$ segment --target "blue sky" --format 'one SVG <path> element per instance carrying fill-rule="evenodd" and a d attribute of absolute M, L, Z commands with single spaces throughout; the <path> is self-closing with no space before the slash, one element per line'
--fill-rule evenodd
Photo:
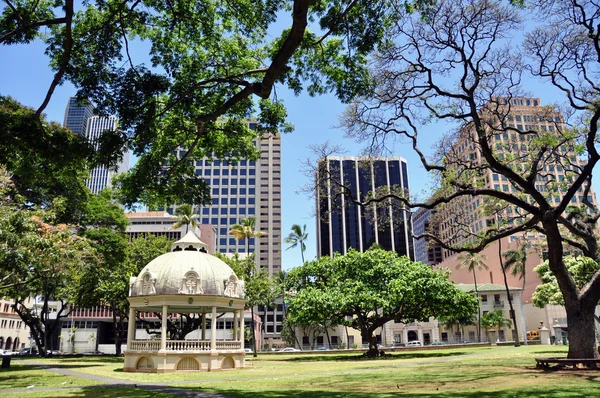
<path fill-rule="evenodd" d="M 295 132 L 282 136 L 282 235 L 286 236 L 289 232 L 292 224 L 306 224 L 309 235 L 305 259 L 313 259 L 316 254 L 316 239 L 314 211 L 314 201 L 298 191 L 309 181 L 301 172 L 302 161 L 311 156 L 307 146 L 327 141 L 344 146 L 348 155 L 359 155 L 362 146 L 344 137 L 343 131 L 332 126 L 338 125 L 338 115 L 346 108 L 332 94 L 313 98 L 304 93 L 297 97 L 287 90 L 278 86 L 276 95 L 286 103 L 289 116 L 288 121 L 295 125 Z M 0 46 L 0 94 L 9 95 L 26 105 L 36 108 L 41 104 L 53 76 L 48 67 L 48 60 L 44 53 L 44 45 L 38 42 L 25 46 Z M 429 179 L 409 145 L 397 144 L 392 155 L 404 157 L 408 162 L 411 193 L 428 193 Z M 77 92 L 71 84 L 67 83 L 57 88 L 46 111 L 48 119 L 62 123 L 68 98 Z M 542 103 L 546 104 L 559 100 L 554 91 L 548 89 L 549 84 L 541 85 L 532 81 L 525 84 L 530 87 L 533 96 L 542 98 Z M 432 143 L 445 131 L 443 126 L 430 125 L 425 131 L 426 142 L 420 144 L 421 148 L 427 151 Z M 300 253 L 298 249 L 284 251 L 282 268 L 287 269 L 300 264 Z"/>

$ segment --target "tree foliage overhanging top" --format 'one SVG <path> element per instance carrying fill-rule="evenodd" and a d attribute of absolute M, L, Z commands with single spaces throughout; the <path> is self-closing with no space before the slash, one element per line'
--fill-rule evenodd
<path fill-rule="evenodd" d="M 298 93 L 305 89 L 311 96 L 333 91 L 343 102 L 370 91 L 372 83 L 366 63 L 368 54 L 378 46 L 395 7 L 410 8 L 412 3 L 396 1 L 339 0 L 323 1 L 297 0 L 234 0 L 128 1 L 116 0 L 88 1 L 80 5 L 71 0 L 54 1 L 12 0 L 0 15 L 0 44 L 26 44 L 38 39 L 45 42 L 55 78 L 36 113 L 40 116 L 57 85 L 66 80 L 77 86 L 79 98 L 86 98 L 96 105 L 101 113 L 117 115 L 125 136 L 113 135 L 110 141 L 115 148 L 126 142 L 139 159 L 137 166 L 120 180 L 128 205 L 140 199 L 153 204 L 169 202 L 204 203 L 209 196 L 204 180 L 193 173 L 192 159 L 211 157 L 237 159 L 259 157 L 252 141 L 273 131 L 286 132 L 292 128 L 285 123 L 286 109 L 276 95 L 275 86 L 280 83 Z M 249 129 L 248 118 L 256 120 L 255 129 Z M 416 5 L 427 4 L 429 0 L 417 0 Z"/>

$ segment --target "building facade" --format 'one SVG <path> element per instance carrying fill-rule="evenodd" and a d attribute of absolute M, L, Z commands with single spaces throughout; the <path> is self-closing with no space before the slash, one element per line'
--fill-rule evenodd
<path fill-rule="evenodd" d="M 317 190 L 316 204 L 317 214 L 317 257 L 337 253 L 346 253 L 350 247 L 363 252 L 376 243 L 383 248 L 409 257 L 414 260 L 411 213 L 401 206 L 387 202 L 366 206 L 358 206 L 354 200 L 365 201 L 372 192 L 384 193 L 391 192 L 402 195 L 408 195 L 409 187 L 407 161 L 400 157 L 370 159 L 359 157 L 328 157 L 319 160 L 316 178 Z"/>
<path fill-rule="evenodd" d="M 441 246 L 432 240 L 421 236 L 425 233 L 429 231 L 430 227 L 429 219 L 431 215 L 435 214 L 435 210 L 422 208 L 420 208 L 412 215 L 413 227 L 413 233 L 415 237 L 414 241 L 415 249 L 415 260 L 429 265 L 434 266 L 442 261 L 442 250 Z"/>
<path fill-rule="evenodd" d="M 110 130 L 114 130 L 118 128 L 117 118 L 114 116 L 94 116 L 95 108 L 91 103 L 77 101 L 76 97 L 71 97 L 67 106 L 65 113 L 64 126 L 80 136 L 85 137 L 97 150 L 98 144 L 98 139 L 104 131 Z M 130 155 L 128 151 L 125 151 L 123 158 L 116 168 L 114 169 L 103 166 L 99 166 L 90 171 L 90 177 L 86 180 L 86 184 L 95 195 L 103 189 L 112 185 L 112 180 L 115 175 L 129 170 Z"/>
<path fill-rule="evenodd" d="M 531 161 L 540 149 L 531 143 L 535 136 L 567 130 L 563 116 L 552 107 L 542 106 L 540 98 L 512 98 L 499 105 L 488 105 L 493 111 L 481 110 L 482 114 L 493 128 L 489 127 L 488 142 L 497 157 L 514 170 L 528 173 L 532 166 Z M 524 222 L 527 213 L 522 209 L 509 205 L 497 211 L 492 212 L 486 207 L 487 199 L 481 196 L 464 196 L 438 209 L 435 224 L 440 237 L 451 245 L 471 244 L 477 240 L 477 236 L 499 223 L 504 226 L 509 226 Z M 483 157 L 480 147 L 475 138 L 472 126 L 462 130 L 454 143 L 446 152 L 446 162 L 452 165 L 458 174 L 466 169 L 471 172 L 478 171 L 478 181 L 482 187 L 518 196 L 522 192 L 521 188 L 515 186 L 504 176 L 494 171 Z M 560 183 L 571 181 L 577 170 L 586 164 L 586 159 L 578 155 L 573 144 L 564 144 L 543 158 L 534 167 L 538 167 L 534 188 L 551 203 L 558 204 L 562 200 L 562 196 L 566 189 L 560 187 Z M 584 189 L 580 188 L 578 193 L 571 201 L 572 206 L 581 206 L 586 199 L 597 206 L 595 195 L 592 188 L 585 198 Z M 521 236 L 513 236 L 510 240 L 516 240 L 520 238 L 537 239 L 542 236 L 533 230 Z M 448 249 L 442 249 L 442 260 L 456 254 Z"/>
<path fill-rule="evenodd" d="M 160 236 L 164 236 L 169 240 L 176 241 L 182 238 L 186 233 L 187 226 L 183 224 L 180 228 L 172 229 L 173 225 L 178 220 L 166 212 L 131 212 L 125 214 L 129 221 L 126 231 L 129 241 L 139 238 L 145 238 L 149 235 Z M 216 228 L 209 224 L 199 224 L 194 229 L 196 236 L 206 244 L 208 253 L 215 253 L 217 248 L 216 235 Z"/>
<path fill-rule="evenodd" d="M 0 298 L 0 351 L 4 350 L 9 351 L 16 351 L 29 346 L 29 329 L 16 312 L 13 307 L 14 301 L 6 299 Z M 27 305 L 31 305 L 32 299 L 27 299 Z"/>
<path fill-rule="evenodd" d="M 282 246 L 281 217 L 282 213 L 281 192 L 281 138 L 277 133 L 256 141 L 256 145 L 260 150 L 260 158 L 256 161 L 243 159 L 238 162 L 215 159 L 201 159 L 195 161 L 195 174 L 204 178 L 211 188 L 212 205 L 198 209 L 201 225 L 212 225 L 216 232 L 216 250 L 225 254 L 239 253 L 243 256 L 255 252 L 257 266 L 274 276 L 282 270 Z M 264 329 L 264 343 L 273 346 L 279 346 L 283 344 L 280 338 L 283 315 L 283 304 L 280 299 L 275 308 L 258 307 L 255 312 L 260 316 Z M 255 217 L 255 230 L 262 232 L 265 236 L 258 238 L 251 238 L 248 242 L 244 240 L 236 240 L 229 232 L 234 224 L 239 224 L 241 218 Z M 175 208 L 171 207 L 168 212 L 173 213 Z"/>

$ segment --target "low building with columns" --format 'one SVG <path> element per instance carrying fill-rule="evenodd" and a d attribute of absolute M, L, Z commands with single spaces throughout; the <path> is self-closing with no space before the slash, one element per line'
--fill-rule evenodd
<path fill-rule="evenodd" d="M 245 356 L 244 347 L 244 312 L 245 304 L 244 281 L 238 279 L 233 270 L 224 262 L 206 252 L 206 244 L 200 241 L 193 232 L 189 232 L 186 236 L 172 244 L 172 251 L 156 258 L 143 268 L 138 277 L 131 280 L 129 297 L 130 307 L 129 320 L 135 319 L 138 313 L 160 313 L 160 339 L 149 336 L 138 340 L 134 321 L 129 323 L 127 345 L 125 355 L 124 372 L 163 372 L 199 370 L 208 371 L 227 369 L 243 368 Z M 175 340 L 169 338 L 167 323 L 169 319 L 177 319 L 180 314 L 197 314 L 201 319 L 201 329 L 189 333 L 183 339 Z M 220 318 L 231 321 L 233 329 L 231 333 L 218 333 L 218 322 Z M 206 325 L 210 321 L 210 330 Z"/>

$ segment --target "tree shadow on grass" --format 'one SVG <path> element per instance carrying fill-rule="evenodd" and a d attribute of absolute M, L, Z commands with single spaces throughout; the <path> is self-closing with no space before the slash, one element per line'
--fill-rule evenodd
<path fill-rule="evenodd" d="M 563 356 L 565 356 L 567 355 L 567 351 L 563 350 L 552 350 L 550 351 L 532 351 L 531 354 L 536 355 L 546 355 L 546 356 L 550 354 L 559 354 Z"/>
<path fill-rule="evenodd" d="M 419 352 L 393 353 L 387 354 L 383 357 L 379 357 L 373 358 L 362 355 L 333 355 L 311 356 L 299 356 L 283 359 L 279 359 L 273 358 L 274 361 L 289 362 L 302 362 L 343 361 L 370 361 L 374 362 L 390 360 L 407 359 L 437 358 L 458 356 L 467 354 L 467 352 L 460 351 L 446 352 L 441 352 L 429 351 L 427 352 Z"/>
<path fill-rule="evenodd" d="M 229 397 L 258 398 L 311 398 L 315 397 L 324 398 L 362 398 L 366 397 L 373 398 L 393 397 L 400 396 L 404 398 L 423 398 L 427 397 L 446 398 L 511 398 L 515 397 L 522 398 L 538 398 L 541 396 L 548 398 L 583 397 L 582 393 L 566 387 L 554 387 L 544 388 L 543 391 L 537 388 L 513 390 L 509 389 L 502 391 L 482 392 L 484 391 L 455 391 L 457 390 L 443 391 L 443 387 L 436 391 L 416 392 L 406 392 L 399 383 L 396 388 L 391 390 L 382 392 L 368 391 L 331 391 L 319 390 L 299 391 L 289 390 L 285 391 L 281 390 L 268 390 L 247 392 L 231 389 L 221 389 L 212 391 Z"/>

